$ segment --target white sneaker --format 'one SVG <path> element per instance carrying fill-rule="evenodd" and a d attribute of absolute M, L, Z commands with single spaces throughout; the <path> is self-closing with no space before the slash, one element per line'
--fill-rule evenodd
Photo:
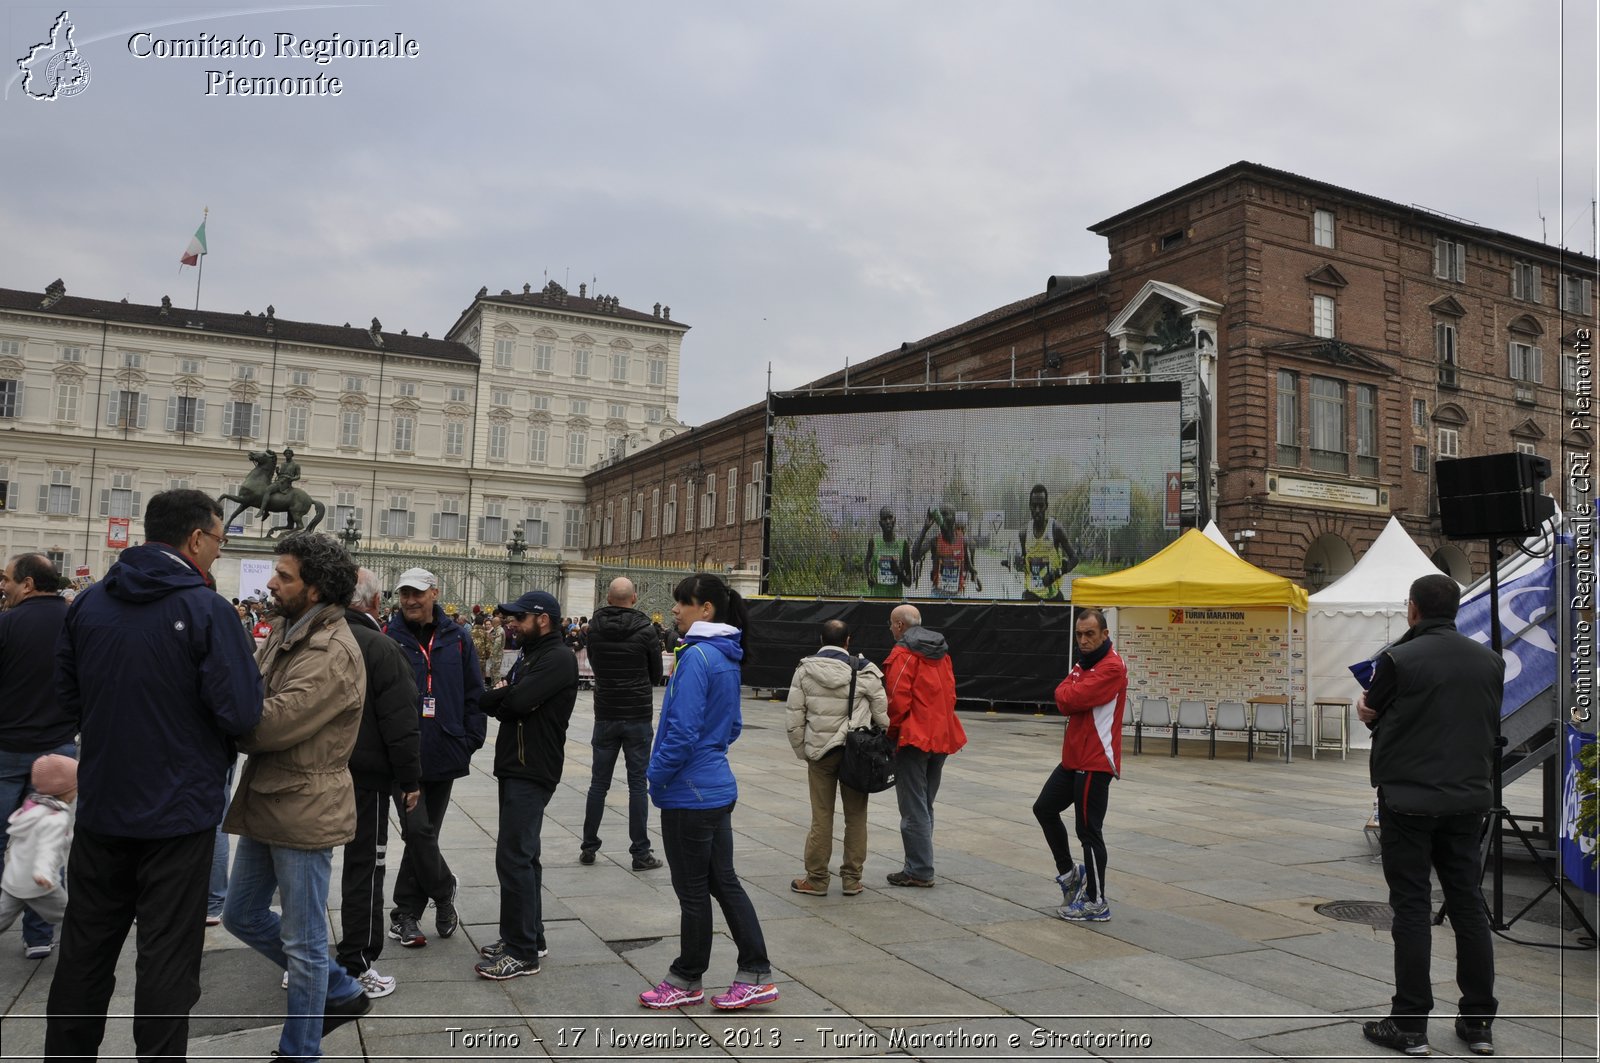
<path fill-rule="evenodd" d="M 288 989 L 289 981 L 289 974 L 287 970 L 285 970 L 281 982 L 282 989 L 286 991 Z"/>
<path fill-rule="evenodd" d="M 368 968 L 359 975 L 357 979 L 360 983 L 366 996 L 374 999 L 386 996 L 394 992 L 398 981 L 393 977 L 382 976 L 375 968 Z"/>

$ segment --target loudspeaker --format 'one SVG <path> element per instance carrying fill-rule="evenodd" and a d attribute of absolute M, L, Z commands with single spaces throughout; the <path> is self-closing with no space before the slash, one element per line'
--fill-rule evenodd
<path fill-rule="evenodd" d="M 1540 493 L 1539 484 L 1551 475 L 1550 461 L 1537 455 L 1515 452 L 1472 458 L 1441 460 L 1434 463 L 1440 508 L 1441 531 L 1450 539 L 1483 539 L 1534 534 L 1554 512 L 1554 500 Z"/>

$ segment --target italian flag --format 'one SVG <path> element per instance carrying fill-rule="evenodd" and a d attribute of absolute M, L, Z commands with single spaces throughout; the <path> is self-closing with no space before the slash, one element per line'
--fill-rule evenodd
<path fill-rule="evenodd" d="M 180 261 L 181 265 L 198 266 L 200 256 L 207 254 L 207 248 L 205 230 L 206 222 L 202 221 L 192 238 Z"/>

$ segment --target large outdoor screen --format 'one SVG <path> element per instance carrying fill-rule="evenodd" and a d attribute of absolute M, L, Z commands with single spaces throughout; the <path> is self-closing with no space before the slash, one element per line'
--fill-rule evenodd
<path fill-rule="evenodd" d="M 1178 385 L 1157 383 L 881 394 L 773 397 L 765 591 L 780 596 L 1070 601 L 1073 579 L 1124 568 L 1145 559 L 1171 541 L 1179 530 L 1180 398 Z"/>

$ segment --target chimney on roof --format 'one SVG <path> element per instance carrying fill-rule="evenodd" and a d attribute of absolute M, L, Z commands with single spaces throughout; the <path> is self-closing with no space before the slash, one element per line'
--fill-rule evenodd
<path fill-rule="evenodd" d="M 163 295 L 161 302 L 161 308 L 160 315 L 164 317 L 168 316 L 172 306 L 170 296 Z"/>
<path fill-rule="evenodd" d="M 487 286 L 482 286 L 477 293 L 476 298 L 484 298 L 487 296 L 488 292 Z"/>
<path fill-rule="evenodd" d="M 654 315 L 657 319 L 661 317 L 662 306 L 659 301 L 654 304 Z"/>
<path fill-rule="evenodd" d="M 670 306 L 664 306 L 662 309 L 662 315 L 663 320 L 670 320 Z"/>
<path fill-rule="evenodd" d="M 525 283 L 523 287 L 523 294 L 527 295 L 531 293 L 531 284 Z"/>
<path fill-rule="evenodd" d="M 267 331 L 269 334 L 273 332 L 275 327 L 275 309 L 273 305 L 269 304 L 265 311 L 265 316 L 267 319 Z"/>
<path fill-rule="evenodd" d="M 586 297 L 587 283 L 580 283 L 579 290 L 579 295 L 581 299 Z"/>
<path fill-rule="evenodd" d="M 247 310 L 243 312 L 243 316 L 248 317 L 253 317 L 252 312 L 247 309 Z"/>
<path fill-rule="evenodd" d="M 58 278 L 45 288 L 45 298 L 41 304 L 41 309 L 47 309 L 53 306 L 63 298 L 66 292 L 62 279 Z"/>
<path fill-rule="evenodd" d="M 429 334 L 426 330 L 421 334 L 423 339 L 429 338 Z"/>
<path fill-rule="evenodd" d="M 381 349 L 384 344 L 381 332 L 382 327 L 378 318 L 374 317 L 369 328 L 369 335 L 374 345 Z"/>
<path fill-rule="evenodd" d="M 403 336 L 408 336 L 408 330 L 403 327 L 400 334 Z"/>

